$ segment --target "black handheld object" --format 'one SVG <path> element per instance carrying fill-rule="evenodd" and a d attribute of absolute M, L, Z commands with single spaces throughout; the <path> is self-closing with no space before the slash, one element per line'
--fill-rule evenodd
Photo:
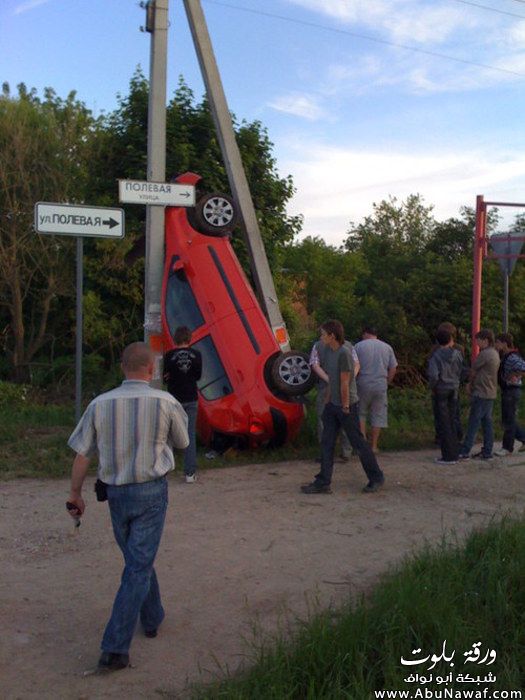
<path fill-rule="evenodd" d="M 75 520 L 75 527 L 79 527 L 81 523 L 80 516 L 80 512 L 77 506 L 73 503 L 68 501 L 67 503 L 66 501 L 66 507 L 68 511 L 75 511 L 77 512 L 72 514 Z"/>

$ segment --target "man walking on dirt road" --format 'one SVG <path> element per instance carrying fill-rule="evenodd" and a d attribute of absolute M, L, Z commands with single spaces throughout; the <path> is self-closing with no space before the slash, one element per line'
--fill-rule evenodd
<path fill-rule="evenodd" d="M 110 618 L 101 643 L 102 654 L 98 663 L 98 671 L 115 671 L 129 666 L 129 649 L 139 616 L 146 637 L 155 637 L 164 615 L 157 578 L 153 566 L 162 533 L 168 501 L 166 474 L 174 468 L 173 448 L 183 449 L 188 446 L 187 416 L 179 402 L 167 392 L 154 389 L 149 386 L 154 371 L 154 355 L 146 343 L 136 342 L 125 348 L 122 358 L 122 369 L 126 378 L 120 387 L 99 396 L 90 403 L 68 442 L 69 446 L 77 453 L 73 463 L 68 508 L 71 515 L 77 519 L 84 513 L 85 505 L 81 493 L 91 457 L 98 453 L 98 482 L 106 492 L 115 538 L 124 556 L 125 566 Z"/>
<path fill-rule="evenodd" d="M 344 430 L 352 447 L 357 453 L 368 479 L 368 484 L 363 488 L 363 492 L 370 493 L 377 491 L 384 484 L 384 476 L 377 462 L 375 455 L 360 430 L 359 421 L 359 407 L 354 371 L 354 366 L 351 350 L 344 345 L 344 328 L 338 320 L 331 320 L 321 325 L 321 340 L 328 349 L 324 368 L 328 378 L 327 400 L 322 416 L 323 422 L 321 468 L 312 483 L 301 487 L 302 492 L 308 494 L 329 493 L 333 470 L 335 445 L 340 428 Z"/>

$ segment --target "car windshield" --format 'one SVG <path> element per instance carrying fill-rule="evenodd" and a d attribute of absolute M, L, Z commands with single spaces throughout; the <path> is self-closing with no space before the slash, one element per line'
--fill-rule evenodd
<path fill-rule="evenodd" d="M 185 273 L 182 269 L 174 271 L 172 270 L 169 275 L 166 290 L 165 308 L 166 310 L 166 318 L 170 331 L 171 336 L 173 337 L 175 330 L 178 326 L 186 326 L 192 331 L 204 324 L 204 319 L 198 306 L 194 295 Z"/>
<path fill-rule="evenodd" d="M 202 374 L 201 378 L 198 382 L 198 388 L 202 396 L 207 400 L 214 400 L 229 394 L 233 391 L 231 384 L 227 376 L 212 339 L 209 335 L 191 346 L 200 351 L 202 355 Z"/>

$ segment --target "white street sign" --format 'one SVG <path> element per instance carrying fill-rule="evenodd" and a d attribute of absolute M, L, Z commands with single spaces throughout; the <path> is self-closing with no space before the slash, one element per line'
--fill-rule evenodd
<path fill-rule="evenodd" d="M 132 203 L 149 205 L 168 206 L 178 206 L 189 207 L 195 205 L 195 186 L 176 183 L 165 183 L 141 181 L 119 179 L 119 201 L 122 203 Z"/>
<path fill-rule="evenodd" d="M 42 234 L 122 238 L 124 234 L 124 211 L 120 209 L 92 206 L 60 204 L 56 203 L 38 202 L 35 206 L 35 231 Z"/>

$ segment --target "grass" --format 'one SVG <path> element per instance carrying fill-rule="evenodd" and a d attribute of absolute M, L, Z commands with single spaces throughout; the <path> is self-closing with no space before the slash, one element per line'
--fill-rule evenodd
<path fill-rule="evenodd" d="M 67 446 L 67 440 L 74 426 L 74 409 L 72 405 L 44 405 L 32 404 L 26 406 L 10 409 L 4 406 L 0 410 L 0 478 L 6 479 L 21 477 L 60 477 L 70 473 L 73 453 Z"/>
<path fill-rule="evenodd" d="M 33 403 L 12 408 L 0 405 L 0 479 L 23 477 L 59 477 L 69 475 L 73 453 L 65 444 L 74 426 L 74 404 L 54 405 L 41 405 Z M 382 450 L 417 449 L 427 448 L 433 445 L 433 428 L 430 393 L 423 389 L 401 389 L 394 386 L 389 392 L 389 428 L 382 431 L 380 445 Z M 255 451 L 232 451 L 213 460 L 206 459 L 204 455 L 207 450 L 203 447 L 199 447 L 198 460 L 201 470 L 253 463 L 267 463 L 292 460 L 313 459 L 319 452 L 316 433 L 315 397 L 313 393 L 308 398 L 306 417 L 298 437 L 294 442 L 278 449 L 262 449 Z M 464 423 L 469 409 L 464 404 L 463 409 Z M 495 427 L 500 422 L 495 415 Z"/>
<path fill-rule="evenodd" d="M 304 700 L 371 700 L 376 690 L 411 690 L 415 697 L 425 697 L 423 689 L 444 690 L 434 678 L 453 672 L 453 677 L 447 688 L 517 690 L 525 688 L 525 589 L 523 582 L 525 567 L 525 520 L 493 522 L 486 530 L 473 532 L 463 546 L 453 540 L 443 541 L 439 547 L 427 547 L 384 577 L 368 598 L 351 601 L 340 610 L 323 612 L 304 623 L 296 623 L 291 640 L 289 634 L 282 634 L 270 643 L 260 643 L 249 661 L 253 666 L 248 670 L 211 685 L 193 688 L 191 697 L 195 700 Z M 430 661 L 415 668 L 402 665 L 401 658 L 414 659 L 441 654 L 445 640 L 447 657 L 454 651 L 454 668 L 442 660 L 429 672 Z M 491 666 L 465 662 L 465 656 L 476 642 L 481 642 L 482 657 L 492 649 L 498 655 Z M 467 685 L 456 679 L 459 673 L 485 676 L 491 670 L 497 682 Z M 415 670 L 434 680 L 424 686 L 406 681 Z M 422 650 L 417 657 L 411 654 L 416 648 Z"/>

